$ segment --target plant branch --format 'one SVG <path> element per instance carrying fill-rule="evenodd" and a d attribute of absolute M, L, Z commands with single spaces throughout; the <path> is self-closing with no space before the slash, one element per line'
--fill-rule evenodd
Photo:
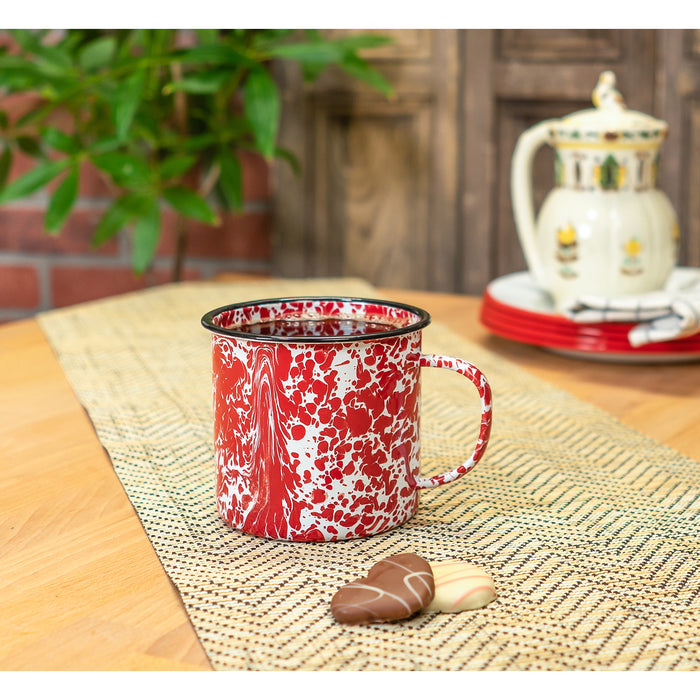
<path fill-rule="evenodd" d="M 202 198 L 206 198 L 211 192 L 216 184 L 220 174 L 220 167 L 218 163 L 215 163 L 209 170 L 206 176 L 202 181 L 198 189 L 198 193 Z"/>

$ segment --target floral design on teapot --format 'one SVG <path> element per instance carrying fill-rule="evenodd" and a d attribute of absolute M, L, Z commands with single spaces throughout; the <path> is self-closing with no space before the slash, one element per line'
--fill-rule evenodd
<path fill-rule="evenodd" d="M 594 179 L 601 189 L 606 190 L 617 190 L 622 188 L 626 180 L 627 168 L 619 163 L 613 155 L 609 154 L 602 163 L 594 168 Z"/>
<path fill-rule="evenodd" d="M 568 142 L 563 148 L 561 144 L 555 158 L 555 184 L 559 187 L 570 187 L 577 190 L 600 191 L 644 191 L 656 188 L 658 168 L 658 141 L 649 142 L 649 148 L 642 148 L 638 141 L 634 143 L 619 143 L 607 146 L 602 154 L 598 144 L 592 144 Z"/>
<path fill-rule="evenodd" d="M 623 247 L 624 253 L 621 266 L 621 272 L 626 275 L 637 275 L 642 273 L 643 269 L 641 259 L 642 245 L 637 238 L 631 238 L 624 243 Z"/>
<path fill-rule="evenodd" d="M 567 226 L 557 229 L 556 233 L 557 241 L 556 257 L 560 264 L 559 269 L 560 276 L 564 278 L 573 278 L 578 274 L 573 265 L 578 259 L 578 246 L 576 229 L 569 223 Z"/>

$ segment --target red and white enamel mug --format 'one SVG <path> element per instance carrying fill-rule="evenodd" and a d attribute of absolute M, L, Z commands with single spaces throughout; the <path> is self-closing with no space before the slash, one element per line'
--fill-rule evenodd
<path fill-rule="evenodd" d="M 212 333 L 214 422 L 216 465 L 216 499 L 221 518 L 235 528 L 257 536 L 296 541 L 331 541 L 373 535 L 402 524 L 417 511 L 420 489 L 446 484 L 468 473 L 483 455 L 491 430 L 491 394 L 488 382 L 478 369 L 463 359 L 421 353 L 421 330 L 430 323 L 430 316 L 423 309 L 387 301 L 352 298 L 308 297 L 252 301 L 221 307 L 203 315 L 202 325 Z M 425 479 L 419 475 L 420 367 L 444 367 L 461 373 L 476 386 L 481 402 L 481 423 L 475 449 L 466 461 L 452 471 Z"/>

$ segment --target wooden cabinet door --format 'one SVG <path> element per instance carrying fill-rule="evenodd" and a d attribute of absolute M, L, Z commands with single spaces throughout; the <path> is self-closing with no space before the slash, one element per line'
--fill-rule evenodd
<path fill-rule="evenodd" d="M 367 53 L 397 91 L 392 100 L 333 71 L 311 87 L 304 86 L 298 73 L 287 65 L 279 73 L 283 96 L 282 145 L 294 151 L 301 161 L 302 174 L 295 177 L 285 163 L 277 166 L 274 175 L 274 243 L 276 272 L 286 275 L 359 275 L 377 284 L 409 288 L 454 289 L 456 285 L 456 164 L 459 139 L 457 98 L 459 83 L 458 31 L 454 30 L 383 30 L 377 33 L 393 35 L 393 43 Z"/>
<path fill-rule="evenodd" d="M 358 275 L 378 285 L 480 294 L 491 278 L 526 268 L 515 229 L 510 200 L 510 162 L 519 134 L 540 120 L 591 107 L 591 93 L 602 70 L 613 70 L 628 107 L 669 120 L 672 136 L 662 151 L 662 186 L 679 210 L 682 231 L 687 228 L 682 261 L 700 265 L 700 198 L 692 197 L 700 178 L 700 158 L 691 157 L 700 149 L 700 37 L 693 30 L 381 30 L 394 36 L 394 44 L 377 50 L 371 59 L 395 87 L 396 97 L 390 100 L 333 72 L 309 88 L 288 65 L 279 73 L 283 94 L 282 144 L 299 155 L 303 174 L 295 177 L 285 164 L 275 168 L 274 201 L 275 269 L 287 276 L 320 275 Z M 553 151 L 545 146 L 535 158 L 532 181 L 537 207 L 553 185 Z"/>

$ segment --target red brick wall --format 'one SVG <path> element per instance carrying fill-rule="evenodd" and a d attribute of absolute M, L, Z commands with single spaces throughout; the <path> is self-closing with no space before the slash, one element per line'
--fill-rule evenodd
<path fill-rule="evenodd" d="M 60 235 L 51 237 L 44 230 L 43 219 L 47 198 L 46 192 L 0 207 L 0 322 L 29 316 L 39 311 L 121 293 L 170 281 L 174 235 L 174 217 L 171 210 L 164 209 L 163 235 L 152 269 L 140 278 L 131 272 L 128 234 L 124 232 L 100 248 L 92 249 L 90 243 L 95 226 L 109 202 L 107 190 L 98 173 L 88 166 L 82 171 L 79 201 Z M 269 171 L 266 162 L 254 154 L 243 154 L 245 207 L 241 215 L 225 214 L 220 228 L 194 222 L 190 223 L 184 275 L 184 279 L 206 279 L 225 271 L 268 271 L 271 252 Z M 31 159 L 23 157 L 14 162 L 11 179 L 32 166 Z"/>

